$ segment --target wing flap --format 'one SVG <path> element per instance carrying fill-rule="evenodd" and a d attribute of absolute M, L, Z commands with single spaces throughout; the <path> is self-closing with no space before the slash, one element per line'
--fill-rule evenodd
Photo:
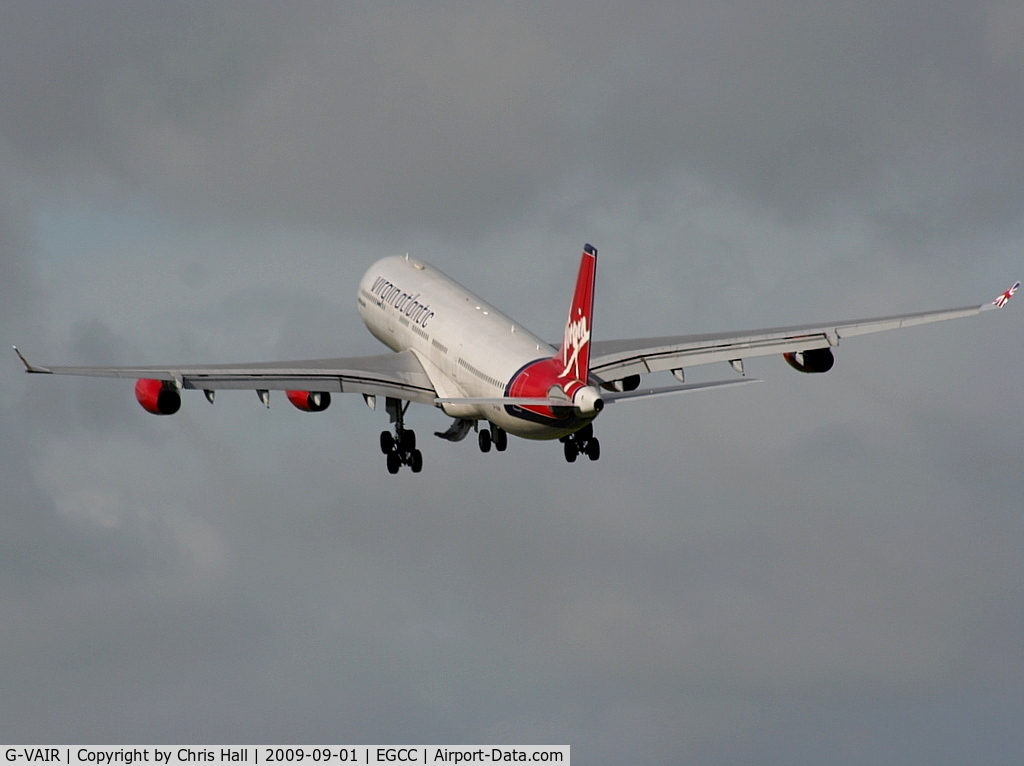
<path fill-rule="evenodd" d="M 363 357 L 219 365 L 166 366 L 84 367 L 59 366 L 46 368 L 30 365 L 19 351 L 27 372 L 82 376 L 138 379 L 143 378 L 170 381 L 184 389 L 217 390 L 239 389 L 306 390 L 375 395 L 433 404 L 437 394 L 428 376 L 414 354 L 410 351 Z"/>

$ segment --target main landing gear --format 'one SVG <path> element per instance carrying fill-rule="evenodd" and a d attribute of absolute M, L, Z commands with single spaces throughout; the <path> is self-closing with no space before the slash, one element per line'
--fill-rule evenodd
<path fill-rule="evenodd" d="M 593 426 L 589 424 L 582 429 L 576 432 L 560 438 L 564 448 L 564 455 L 567 462 L 575 462 L 579 454 L 584 454 L 592 461 L 597 461 L 600 456 L 600 442 L 593 434 Z"/>
<path fill-rule="evenodd" d="M 481 452 L 485 453 L 489 452 L 493 444 L 496 451 L 501 452 L 507 450 L 507 433 L 499 427 L 492 424 L 487 428 L 479 430 L 478 437 L 478 442 Z"/>
<path fill-rule="evenodd" d="M 416 439 L 414 430 L 397 429 L 396 434 L 386 431 L 381 432 L 380 439 L 381 451 L 387 456 L 387 467 L 390 474 L 397 474 L 402 465 L 409 465 L 414 473 L 419 473 L 422 469 L 423 463 L 421 451 L 416 448 Z"/>
<path fill-rule="evenodd" d="M 400 400 L 388 398 L 386 403 L 387 410 L 395 426 L 395 434 L 384 430 L 380 435 L 380 446 L 382 453 L 386 455 L 388 472 L 396 475 L 402 466 L 407 464 L 415 474 L 422 470 L 423 462 L 422 453 L 416 447 L 416 436 L 414 430 L 404 429 L 404 413 L 408 405 L 407 401 L 404 406 Z"/>

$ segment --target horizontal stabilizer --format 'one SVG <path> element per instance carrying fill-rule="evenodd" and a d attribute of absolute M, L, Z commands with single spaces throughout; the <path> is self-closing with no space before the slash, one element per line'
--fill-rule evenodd
<path fill-rule="evenodd" d="M 500 405 L 567 407 L 572 406 L 572 402 L 567 399 L 548 397 L 471 397 L 467 398 L 461 397 L 434 398 L 434 403 L 438 405 L 444 404 L 459 405 Z"/>
<path fill-rule="evenodd" d="M 607 404 L 625 400 L 648 398 L 713 388 L 742 385 L 763 382 L 759 379 L 745 378 L 715 381 L 700 383 L 682 384 L 623 392 L 615 392 L 603 394 L 602 398 Z"/>

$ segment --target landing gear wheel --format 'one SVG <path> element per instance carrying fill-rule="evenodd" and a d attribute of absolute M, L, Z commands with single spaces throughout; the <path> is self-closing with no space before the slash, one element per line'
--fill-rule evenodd
<path fill-rule="evenodd" d="M 490 451 L 492 443 L 492 437 L 489 429 L 483 429 L 479 431 L 478 439 L 479 447 L 482 453 L 487 453 Z"/>
<path fill-rule="evenodd" d="M 507 449 L 508 441 L 507 433 L 502 429 L 492 425 L 492 431 L 491 436 L 495 449 L 499 452 L 503 452 Z"/>
<path fill-rule="evenodd" d="M 387 458 L 387 469 L 390 474 L 397 474 L 401 466 L 402 460 L 398 452 L 394 451 L 388 453 Z"/>
<path fill-rule="evenodd" d="M 397 440 L 399 448 L 402 452 L 411 453 L 416 447 L 416 436 L 414 431 L 402 429 L 398 433 L 398 438 Z"/>
<path fill-rule="evenodd" d="M 597 461 L 600 456 L 600 441 L 593 436 L 593 429 L 591 424 L 587 424 L 585 427 L 574 433 L 561 437 L 560 441 L 563 443 L 564 453 L 567 462 L 575 462 L 579 455 L 585 455 L 592 461 Z"/>
<path fill-rule="evenodd" d="M 386 409 L 394 426 L 394 432 L 385 431 L 380 434 L 380 449 L 386 456 L 387 469 L 390 474 L 397 474 L 403 465 L 409 465 L 414 473 L 419 473 L 422 469 L 422 454 L 416 447 L 416 435 L 413 430 L 404 428 L 404 414 L 410 402 L 403 403 L 400 399 L 389 397 L 386 400 Z"/>

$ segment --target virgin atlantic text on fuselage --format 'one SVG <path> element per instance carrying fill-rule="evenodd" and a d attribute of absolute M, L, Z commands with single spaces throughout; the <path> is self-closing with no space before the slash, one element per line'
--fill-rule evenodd
<path fill-rule="evenodd" d="M 435 316 L 429 305 L 420 304 L 418 300 L 421 294 L 410 295 L 394 284 L 382 277 L 377 277 L 371 289 L 371 293 L 377 296 L 382 304 L 388 304 L 403 314 L 420 327 L 425 328 L 429 320 Z"/>

